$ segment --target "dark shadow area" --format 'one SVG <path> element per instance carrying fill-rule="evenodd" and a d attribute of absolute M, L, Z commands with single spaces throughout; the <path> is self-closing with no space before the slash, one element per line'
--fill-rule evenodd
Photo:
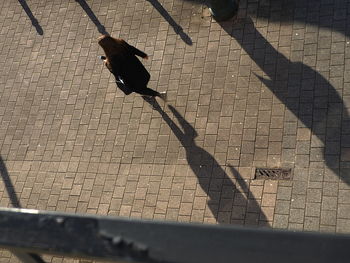
<path fill-rule="evenodd" d="M 155 110 L 159 112 L 164 120 L 185 149 L 187 161 L 190 167 L 196 176 L 200 186 L 205 192 L 209 198 L 208 202 L 208 206 L 218 223 L 231 224 L 231 219 L 245 221 L 247 224 L 254 225 L 260 224 L 266 226 L 268 225 L 266 217 L 259 204 L 249 190 L 248 186 L 237 170 L 233 167 L 229 166 L 231 172 L 235 181 L 239 186 L 238 188 L 226 172 L 219 164 L 212 155 L 202 148 L 196 145 L 195 139 L 198 135 L 196 131 L 179 113 L 173 106 L 168 106 L 171 111 L 180 124 L 181 128 L 177 126 L 175 122 L 171 120 L 167 113 L 163 111 L 155 99 L 143 97 L 145 101 L 149 103 Z M 240 196 L 239 204 L 247 208 L 236 212 L 233 208 L 233 200 L 236 199 L 235 194 Z M 247 213 L 250 217 L 246 218 Z M 219 212 L 222 212 L 221 216 Z"/>
<path fill-rule="evenodd" d="M 26 0 L 18 0 L 18 1 L 21 5 L 24 10 L 31 21 L 32 25 L 34 26 L 36 30 L 39 35 L 43 35 L 43 30 L 38 21 L 34 16 L 26 2 Z"/>
<path fill-rule="evenodd" d="M 95 15 L 89 6 L 86 2 L 85 0 L 76 0 L 74 1 L 78 2 L 83 9 L 97 28 L 97 29 L 101 34 L 105 35 L 109 35 L 109 34 L 106 30 L 104 26 L 101 24 L 99 20 Z"/>
<path fill-rule="evenodd" d="M 297 124 L 299 128 L 303 127 L 307 128 L 311 131 L 311 135 L 317 136 L 318 140 L 313 140 L 313 145 L 315 152 L 310 152 L 310 145 L 300 150 L 314 159 L 313 161 L 323 162 L 346 183 L 350 185 L 350 176 L 347 169 L 349 165 L 350 133 L 350 121 L 348 113 L 338 92 L 341 92 L 342 87 L 337 91 L 335 87 L 331 85 L 329 81 L 314 69 L 300 62 L 292 62 L 285 56 L 276 50 L 259 32 L 250 18 L 245 18 L 235 24 L 232 20 L 226 22 L 220 23 L 224 30 L 236 40 L 250 57 L 259 67 L 264 73 L 263 77 L 253 72 L 257 77 L 257 81 L 261 81 L 298 119 L 299 123 L 295 123 L 294 134 L 297 135 Z M 285 121 L 294 120 L 293 116 L 285 116 Z M 310 140 L 309 136 L 306 136 L 305 140 Z"/>
<path fill-rule="evenodd" d="M 5 163 L 0 155 L 0 174 L 5 186 L 7 192 L 10 199 L 11 203 L 14 208 L 21 208 L 21 205 L 16 193 L 13 185 L 9 176 Z M 45 263 L 45 261 L 38 255 L 33 253 L 29 253 L 23 252 L 19 250 L 9 250 L 11 253 L 24 262 L 26 262 Z"/>
<path fill-rule="evenodd" d="M 347 15 L 347 11 L 350 1 L 348 0 L 330 1 L 310 0 L 306 1 L 300 0 L 260 0 L 262 1 L 250 2 L 248 4 L 248 9 L 249 15 L 261 19 L 265 19 L 271 22 L 275 22 L 290 23 L 297 22 L 301 24 L 308 24 L 317 27 L 326 28 L 333 31 L 338 31 L 346 36 L 350 36 L 350 32 L 347 26 L 348 22 Z M 241 0 L 241 6 L 247 5 L 248 0 L 243 1 Z"/>
<path fill-rule="evenodd" d="M 190 37 L 184 32 L 182 27 L 175 22 L 174 20 L 164 8 L 157 0 L 146 0 L 151 3 L 154 8 L 158 11 L 169 24 L 172 27 L 176 34 L 178 34 L 185 43 L 189 45 L 192 45 L 192 41 Z"/>
<path fill-rule="evenodd" d="M 21 208 L 21 205 L 17 196 L 15 192 L 15 190 L 10 178 L 5 164 L 1 156 L 0 157 L 0 171 L 1 177 L 3 181 L 7 192 L 13 207 L 17 208 Z"/>

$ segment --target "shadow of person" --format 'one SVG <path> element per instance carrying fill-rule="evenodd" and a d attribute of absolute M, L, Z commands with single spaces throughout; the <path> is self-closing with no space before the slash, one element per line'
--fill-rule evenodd
<path fill-rule="evenodd" d="M 349 135 L 350 121 L 348 112 L 336 88 L 331 85 L 328 80 L 315 70 L 301 62 L 292 62 L 284 55 L 276 50 L 261 34 L 255 27 L 253 22 L 250 18 L 246 18 L 245 20 L 234 25 L 233 20 L 221 23 L 222 28 L 238 42 L 244 50 L 256 64 L 264 73 L 264 77 L 253 72 L 258 78 L 289 110 L 299 121 L 298 127 L 307 127 L 313 136 L 307 134 L 297 134 L 297 128 L 295 128 L 295 135 L 302 137 L 307 141 L 311 141 L 314 152 L 308 151 L 306 154 L 316 161 L 324 162 L 331 171 L 342 179 L 346 184 L 350 184 L 350 178 L 348 170 L 350 158 L 350 142 L 346 137 Z"/>
<path fill-rule="evenodd" d="M 16 208 L 21 208 L 21 205 L 17 196 L 15 192 L 14 187 L 10 178 L 5 164 L 1 156 L 0 157 L 0 171 L 1 177 L 3 181 L 7 192 L 11 202 L 12 206 Z"/>
<path fill-rule="evenodd" d="M 163 111 L 155 99 L 151 98 L 143 97 L 145 101 L 149 103 L 154 109 L 160 113 L 162 117 L 186 151 L 186 158 L 189 165 L 193 172 L 196 176 L 199 184 L 208 197 L 207 203 L 209 208 L 217 223 L 230 224 L 238 220 L 245 221 L 246 224 L 268 226 L 267 219 L 259 204 L 250 191 L 248 185 L 235 168 L 231 166 L 227 166 L 232 175 L 231 178 L 228 174 L 219 164 L 212 155 L 202 148 L 196 145 L 195 139 L 198 135 L 196 131 L 179 113 L 175 108 L 169 105 L 168 107 L 178 121 L 182 129 L 182 131 L 173 120 L 169 117 L 167 113 Z M 242 199 L 238 202 L 241 206 L 238 212 L 233 207 L 233 200 L 238 196 Z M 233 180 L 237 183 L 239 187 L 237 187 Z M 249 221 L 247 215 L 251 217 Z"/>
<path fill-rule="evenodd" d="M 184 32 L 182 27 L 174 21 L 174 20 L 164 8 L 157 0 L 146 0 L 151 3 L 154 8 L 158 11 L 169 24 L 172 27 L 176 34 L 178 34 L 184 42 L 188 45 L 192 45 L 192 41 L 190 37 Z"/>
<path fill-rule="evenodd" d="M 74 1 L 78 2 L 83 9 L 97 28 L 97 29 L 101 34 L 105 35 L 109 35 L 109 34 L 106 30 L 104 26 L 101 24 L 99 20 L 95 15 L 89 6 L 86 2 L 85 0 L 76 0 Z"/>
<path fill-rule="evenodd" d="M 32 25 L 34 26 L 36 30 L 39 35 L 43 35 L 43 30 L 38 21 L 34 16 L 30 9 L 25 0 L 18 0 L 18 1 L 21 5 L 23 9 L 24 10 L 31 21 Z"/>

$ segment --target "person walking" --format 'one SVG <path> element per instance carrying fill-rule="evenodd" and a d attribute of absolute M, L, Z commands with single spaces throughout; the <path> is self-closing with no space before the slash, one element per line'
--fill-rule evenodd
<path fill-rule="evenodd" d="M 139 56 L 147 60 L 148 58 L 147 54 L 132 46 L 122 39 L 117 39 L 107 35 L 103 35 L 98 38 L 98 43 L 103 49 L 106 55 L 100 57 L 106 66 L 115 77 L 118 87 L 127 95 L 133 92 L 146 96 L 158 97 L 166 101 L 166 92 L 159 92 L 146 87 L 150 79 L 150 75 L 143 65 L 135 55 Z"/>

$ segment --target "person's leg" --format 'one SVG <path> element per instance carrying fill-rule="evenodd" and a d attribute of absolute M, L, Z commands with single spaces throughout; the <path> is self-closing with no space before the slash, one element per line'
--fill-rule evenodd
<path fill-rule="evenodd" d="M 144 96 L 158 97 L 165 101 L 167 101 L 167 93 L 165 92 L 158 92 L 153 90 L 146 87 L 142 89 L 135 90 L 133 91 Z"/>
<path fill-rule="evenodd" d="M 158 92 L 146 87 L 145 87 L 141 89 L 133 89 L 133 91 L 141 95 L 151 96 L 153 97 L 157 97 L 155 96 L 161 97 L 161 94 Z"/>
<path fill-rule="evenodd" d="M 165 101 L 167 101 L 167 93 L 165 92 L 159 92 L 146 87 L 146 86 L 142 88 L 129 87 L 132 91 L 144 96 L 158 97 Z M 124 85 L 128 86 L 127 83 Z"/>

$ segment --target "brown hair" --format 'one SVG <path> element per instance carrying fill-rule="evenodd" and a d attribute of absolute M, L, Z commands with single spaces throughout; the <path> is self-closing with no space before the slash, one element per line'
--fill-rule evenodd
<path fill-rule="evenodd" d="M 107 59 L 107 63 L 109 63 L 110 60 L 111 62 L 111 57 L 114 55 L 122 55 L 126 54 L 127 50 L 127 43 L 122 39 L 117 39 L 107 35 L 103 35 L 98 38 L 98 43 L 103 49 L 105 53 Z"/>

